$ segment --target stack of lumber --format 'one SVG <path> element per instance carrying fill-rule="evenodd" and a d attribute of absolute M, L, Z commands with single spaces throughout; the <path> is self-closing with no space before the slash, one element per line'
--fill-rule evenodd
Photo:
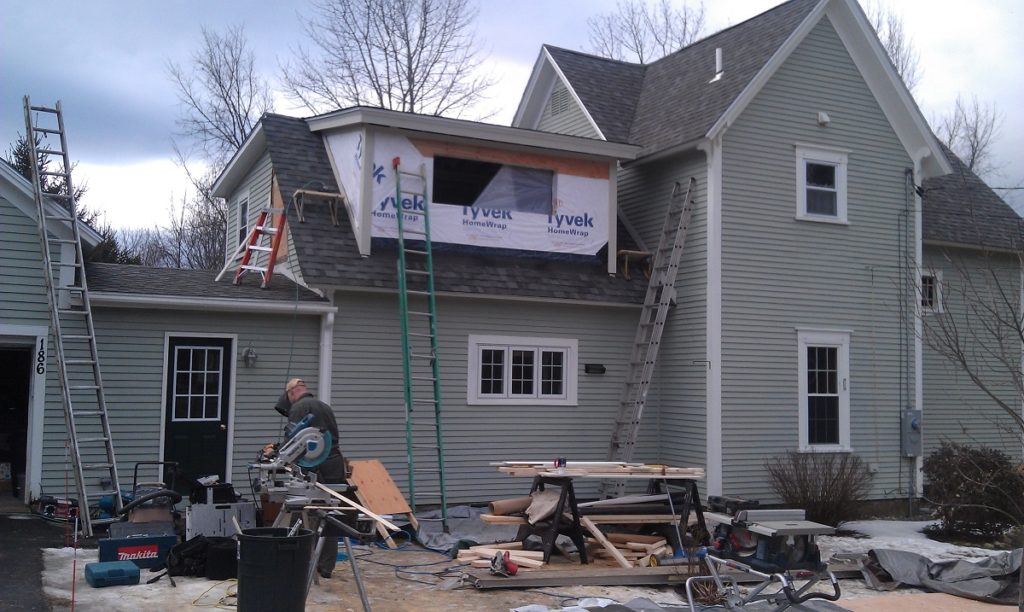
<path fill-rule="evenodd" d="M 548 461 L 505 461 L 493 463 L 499 471 L 514 477 L 555 476 L 582 477 L 615 479 L 636 478 L 704 479 L 704 468 L 692 468 L 674 467 L 658 464 L 648 464 L 617 462 L 567 462 L 566 467 L 557 469 Z"/>
<path fill-rule="evenodd" d="M 660 536 L 625 533 L 605 533 L 604 540 L 617 551 L 617 555 L 607 548 L 604 543 L 593 537 L 586 538 L 588 545 L 593 545 L 592 552 L 596 557 L 600 557 L 614 559 L 621 564 L 622 560 L 629 561 L 631 566 L 644 567 L 649 565 L 650 556 L 662 556 L 670 552 L 667 540 Z"/>
<path fill-rule="evenodd" d="M 528 551 L 522 550 L 523 542 L 509 542 L 474 546 L 468 549 L 460 550 L 457 558 L 461 561 L 467 562 L 474 568 L 487 568 L 491 567 L 491 561 L 496 554 L 508 552 L 510 560 L 519 566 L 520 570 L 527 570 L 539 568 L 546 566 L 543 560 L 544 553 L 540 551 Z"/>

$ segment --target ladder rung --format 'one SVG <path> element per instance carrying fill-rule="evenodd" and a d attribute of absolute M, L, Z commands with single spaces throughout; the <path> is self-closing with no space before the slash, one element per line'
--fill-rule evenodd
<path fill-rule="evenodd" d="M 65 172 L 42 171 L 38 173 L 40 176 L 44 176 L 65 177 L 69 174 Z"/>
<path fill-rule="evenodd" d="M 405 248 L 404 250 L 406 254 L 413 254 L 418 255 L 425 256 L 428 254 L 426 251 L 408 248 Z"/>
<path fill-rule="evenodd" d="M 108 438 L 106 437 L 93 437 L 89 438 L 76 438 L 78 444 L 90 443 L 97 442 L 106 442 Z"/>
<path fill-rule="evenodd" d="M 35 151 L 39 154 L 57 155 L 64 156 L 64 150 L 42 149 L 38 149 Z"/>
<path fill-rule="evenodd" d="M 69 239 L 62 239 L 48 238 L 47 241 L 51 243 L 60 244 L 77 244 L 77 241 Z"/>
<path fill-rule="evenodd" d="M 92 336 L 88 335 L 62 335 L 62 340 L 92 340 Z"/>
<path fill-rule="evenodd" d="M 407 294 L 418 295 L 428 296 L 432 293 L 428 291 L 418 290 L 411 290 L 407 289 L 406 292 Z"/>
<path fill-rule="evenodd" d="M 423 444 L 413 444 L 413 448 L 417 449 L 421 449 L 438 450 L 439 446 L 435 445 Z"/>
<path fill-rule="evenodd" d="M 403 234 L 409 234 L 422 236 L 426 236 L 426 233 L 422 231 L 418 230 L 410 229 L 405 229 Z M 417 213 L 412 213 L 415 214 Z"/>
<path fill-rule="evenodd" d="M 73 197 L 69 194 L 61 193 L 46 193 L 44 197 L 51 198 L 57 198 L 69 200 Z"/>
<path fill-rule="evenodd" d="M 81 264 L 76 262 L 61 262 L 51 262 L 51 266 L 70 267 L 81 267 Z"/>
<path fill-rule="evenodd" d="M 430 272 L 423 270 L 411 269 L 407 269 L 406 272 L 408 274 L 424 275 L 425 276 L 430 274 Z"/>
<path fill-rule="evenodd" d="M 433 382 L 437 380 L 436 378 L 432 377 L 418 377 L 414 376 L 413 375 L 412 380 L 424 381 L 429 382 Z"/>
<path fill-rule="evenodd" d="M 74 411 L 73 414 L 76 417 L 99 416 L 103 414 L 103 412 L 98 410 L 92 410 L 88 411 Z"/>
<path fill-rule="evenodd" d="M 106 496 L 118 494 L 119 492 L 115 490 L 100 490 L 96 491 L 89 491 L 88 496 L 93 498 Z M 116 522 L 120 521 L 120 517 L 116 519 L 93 519 L 90 521 L 94 524 L 101 524 L 105 520 L 109 522 Z"/>
<path fill-rule="evenodd" d="M 417 404 L 432 405 L 437 403 L 436 400 L 424 399 L 414 399 L 412 404 Z"/>
<path fill-rule="evenodd" d="M 241 269 L 249 271 L 265 272 L 267 268 L 265 267 L 250 265 L 242 265 Z"/>
<path fill-rule="evenodd" d="M 56 108 L 47 107 L 43 106 L 30 106 L 30 110 L 35 111 L 45 112 L 53 114 L 57 114 L 58 112 Z"/>
<path fill-rule="evenodd" d="M 60 309 L 62 310 L 58 310 L 59 314 L 68 314 L 83 315 L 83 316 L 88 314 L 88 311 L 84 310 L 64 309 Z"/>
<path fill-rule="evenodd" d="M 411 315 L 430 317 L 433 317 L 432 313 L 423 311 L 409 311 L 408 314 Z"/>
<path fill-rule="evenodd" d="M 414 358 L 430 359 L 431 360 L 436 358 L 432 355 L 428 354 L 414 353 L 410 353 L 410 356 Z"/>
<path fill-rule="evenodd" d="M 54 291 L 67 291 L 72 292 L 79 291 L 84 291 L 84 287 L 71 285 L 64 286 L 56 287 Z"/>
<path fill-rule="evenodd" d="M 272 235 L 277 233 L 277 229 L 273 227 L 263 226 L 257 226 L 255 229 L 263 233 Z"/>
<path fill-rule="evenodd" d="M 84 470 L 90 470 L 105 469 L 109 470 L 114 465 L 111 463 L 100 463 L 96 464 L 84 464 L 80 466 Z"/>
<path fill-rule="evenodd" d="M 71 390 L 98 390 L 100 386 L 94 385 L 73 385 L 68 387 L 70 391 Z"/>
<path fill-rule="evenodd" d="M 433 334 L 428 333 L 414 332 L 408 332 L 408 335 L 411 336 L 417 337 L 432 338 Z"/>
<path fill-rule="evenodd" d="M 247 247 L 250 251 L 270 252 L 273 249 L 270 247 L 260 246 L 256 245 L 252 245 Z"/>
<path fill-rule="evenodd" d="M 96 361 L 91 359 L 65 359 L 64 363 L 68 365 L 96 364 Z"/>
<path fill-rule="evenodd" d="M 42 133 L 47 134 L 58 134 L 56 135 L 62 134 L 61 130 L 57 129 L 38 127 L 33 127 L 33 131 Z"/>

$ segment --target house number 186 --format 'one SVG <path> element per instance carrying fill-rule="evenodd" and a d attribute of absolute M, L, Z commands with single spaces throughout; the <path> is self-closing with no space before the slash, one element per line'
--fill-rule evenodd
<path fill-rule="evenodd" d="M 46 339 L 40 339 L 39 344 L 39 349 L 36 358 L 36 367 L 35 369 L 37 374 L 41 375 L 45 373 L 46 361 Z"/>

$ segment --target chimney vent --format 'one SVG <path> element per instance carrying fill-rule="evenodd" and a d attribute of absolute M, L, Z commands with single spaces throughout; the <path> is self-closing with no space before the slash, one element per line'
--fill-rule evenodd
<path fill-rule="evenodd" d="M 723 62 L 723 53 L 721 47 L 715 49 L 715 74 L 709 83 L 715 82 L 721 79 L 723 74 L 724 69 Z"/>

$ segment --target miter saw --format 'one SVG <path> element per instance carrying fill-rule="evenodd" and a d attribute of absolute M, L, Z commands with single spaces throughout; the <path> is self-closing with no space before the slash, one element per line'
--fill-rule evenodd
<path fill-rule="evenodd" d="M 761 509 L 757 501 L 713 495 L 708 501 L 709 510 L 704 513 L 705 519 L 717 523 L 711 548 L 705 560 L 710 575 L 689 578 L 685 584 L 691 610 L 695 610 L 692 586 L 695 582 L 713 582 L 724 597 L 724 608 L 731 610 L 741 609 L 748 603 L 763 601 L 776 605 L 772 612 L 778 612 L 813 599 L 836 601 L 840 596 L 840 588 L 834 575 L 822 561 L 815 536 L 834 534 L 834 528 L 807 520 L 803 509 Z M 764 579 L 743 594 L 733 577 L 719 574 L 720 567 L 749 573 Z M 832 584 L 833 593 L 811 591 L 815 584 L 827 578 Z M 781 589 L 765 594 L 765 589 L 777 581 Z M 796 580 L 807 581 L 799 587 L 794 586 Z"/>
<path fill-rule="evenodd" d="M 337 500 L 317 486 L 316 473 L 303 471 L 319 466 L 328 459 L 334 444 L 331 434 L 311 425 L 314 417 L 311 413 L 296 423 L 289 423 L 285 428 L 285 441 L 279 445 L 268 446 L 260 452 L 259 461 L 251 466 L 260 471 L 259 489 L 267 494 L 268 501 L 285 505 L 279 518 L 289 512 L 309 505 L 324 506 L 338 506 Z M 339 485 L 342 492 L 349 490 L 348 485 Z"/>

